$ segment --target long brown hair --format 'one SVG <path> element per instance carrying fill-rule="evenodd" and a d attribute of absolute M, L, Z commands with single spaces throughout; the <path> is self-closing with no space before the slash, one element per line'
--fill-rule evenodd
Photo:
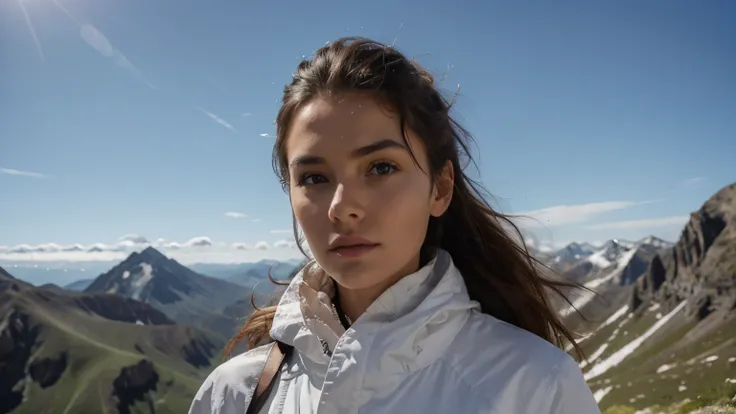
<path fill-rule="evenodd" d="M 408 59 L 395 48 L 368 39 L 351 37 L 339 39 L 317 50 L 314 58 L 302 61 L 284 91 L 282 105 L 277 118 L 277 136 L 273 151 L 273 167 L 284 188 L 288 189 L 289 172 L 285 147 L 290 123 L 296 111 L 317 96 L 354 92 L 371 94 L 388 105 L 398 114 L 405 140 L 407 130 L 412 130 L 423 142 L 427 149 L 430 178 L 435 179 L 449 159 L 455 172 L 454 192 L 448 210 L 439 218 L 430 218 L 427 234 L 422 248 L 424 253 L 440 248 L 448 251 L 464 279 L 470 298 L 480 303 L 482 312 L 531 332 L 560 347 L 568 340 L 579 357 L 582 353 L 571 332 L 564 324 L 548 297 L 550 290 L 565 298 L 562 290 L 576 285 L 542 276 L 540 264 L 525 247 L 521 232 L 509 216 L 494 211 L 483 196 L 487 194 L 479 183 L 468 177 L 463 167 L 473 160 L 468 149 L 473 137 L 450 116 L 452 104 L 435 88 L 433 76 L 415 61 Z M 270 340 L 269 332 L 275 312 L 275 306 L 255 310 L 225 351 L 229 353 L 237 342 L 247 337 L 249 349 Z M 303 240 L 294 222 L 294 232 L 300 248 Z"/>

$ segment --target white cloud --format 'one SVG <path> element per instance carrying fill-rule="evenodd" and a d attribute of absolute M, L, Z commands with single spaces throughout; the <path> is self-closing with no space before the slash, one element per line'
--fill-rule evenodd
<path fill-rule="evenodd" d="M 681 183 L 685 186 L 692 186 L 697 184 L 703 181 L 704 179 L 704 177 L 700 176 L 696 177 L 693 177 L 685 180 Z"/>
<path fill-rule="evenodd" d="M 584 222 L 589 220 L 598 215 L 604 213 L 628 208 L 649 202 L 621 201 L 610 201 L 606 202 L 589 203 L 576 205 L 563 205 L 555 206 L 529 211 L 517 213 L 515 215 L 529 217 L 520 217 L 514 219 L 520 225 L 527 228 L 560 226 Z"/>
<path fill-rule="evenodd" d="M 182 243 L 157 239 L 160 244 L 156 246 L 162 253 L 183 263 L 232 263 L 253 262 L 264 259 L 284 260 L 298 258 L 302 258 L 301 254 L 296 248 L 296 243 L 288 240 L 277 241 L 272 245 L 265 241 L 250 243 L 240 242 L 232 243 L 216 242 L 205 236 L 199 236 Z M 140 251 L 149 244 L 131 244 L 122 249 L 117 242 L 112 244 L 98 243 L 86 245 L 78 244 L 64 245 L 56 243 L 47 243 L 35 245 L 27 244 L 21 244 L 14 246 L 0 246 L 0 266 L 10 263 L 23 263 L 56 262 L 121 261 L 134 251 Z M 124 241 L 130 242 L 130 237 Z"/>
<path fill-rule="evenodd" d="M 257 223 L 261 222 L 261 219 L 259 218 L 255 218 L 257 219 L 252 219 L 252 221 L 253 223 Z"/>
<path fill-rule="evenodd" d="M 236 242 L 231 245 L 232 247 L 233 248 L 237 250 L 250 250 L 250 246 L 249 246 L 245 243 L 240 242 Z"/>
<path fill-rule="evenodd" d="M 86 250 L 85 246 L 84 246 L 80 244 L 72 244 L 74 245 L 69 245 L 62 248 L 63 253 L 64 252 L 82 252 Z"/>
<path fill-rule="evenodd" d="M 127 234 L 119 238 L 120 243 L 121 242 L 129 242 L 135 244 L 144 244 L 149 243 L 147 239 L 145 237 L 135 234 Z"/>
<path fill-rule="evenodd" d="M 659 218 L 624 221 L 609 222 L 586 226 L 585 229 L 592 230 L 622 230 L 641 229 L 672 226 L 684 226 L 691 217 L 682 215 L 684 216 L 675 216 Z"/>
<path fill-rule="evenodd" d="M 261 137 L 267 137 L 271 136 L 267 133 L 263 133 L 259 134 Z"/>
<path fill-rule="evenodd" d="M 274 243 L 274 247 L 279 248 L 295 248 L 297 247 L 296 242 L 289 240 L 280 240 Z"/>
<path fill-rule="evenodd" d="M 247 214 L 239 212 L 225 212 L 224 215 L 231 218 L 243 218 L 247 217 Z"/>
<path fill-rule="evenodd" d="M 214 121 L 218 124 L 228 129 L 232 132 L 236 134 L 238 133 L 236 129 L 228 122 L 211 112 L 204 109 L 198 107 L 197 109 L 205 115 Z"/>
<path fill-rule="evenodd" d="M 184 242 L 184 246 L 191 247 L 205 247 L 212 246 L 213 244 L 212 240 L 208 237 L 204 236 L 198 236 L 200 237 L 196 237 L 192 238 L 185 243 Z"/>
<path fill-rule="evenodd" d="M 21 176 L 35 178 L 49 178 L 48 176 L 40 173 L 13 169 L 0 167 L 0 173 L 10 175 Z"/>
<path fill-rule="evenodd" d="M 96 253 L 108 251 L 114 251 L 118 250 L 115 247 L 109 246 L 103 243 L 96 243 L 94 244 L 86 247 L 86 252 Z"/>
<path fill-rule="evenodd" d="M 271 230 L 270 233 L 273 234 L 290 234 L 294 231 L 290 229 L 277 229 L 275 230 Z"/>
<path fill-rule="evenodd" d="M 182 248 L 182 245 L 176 242 L 169 242 L 165 244 L 162 246 L 168 249 L 174 250 L 178 250 Z"/>

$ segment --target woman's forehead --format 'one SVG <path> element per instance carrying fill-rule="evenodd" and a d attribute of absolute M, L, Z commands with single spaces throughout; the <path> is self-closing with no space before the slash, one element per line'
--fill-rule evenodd
<path fill-rule="evenodd" d="M 372 97 L 360 94 L 351 94 L 340 97 L 322 97 L 314 99 L 297 110 L 290 126 L 286 144 L 286 148 L 290 159 L 295 157 L 304 152 L 324 151 L 337 152 L 348 152 L 378 140 L 394 140 L 403 144 L 403 139 L 398 118 Z"/>

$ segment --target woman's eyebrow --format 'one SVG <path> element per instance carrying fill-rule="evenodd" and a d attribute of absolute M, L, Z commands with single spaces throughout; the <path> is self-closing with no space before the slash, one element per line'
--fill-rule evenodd
<path fill-rule="evenodd" d="M 351 158 L 359 158 L 364 157 L 378 151 L 389 148 L 397 148 L 406 150 L 405 145 L 390 139 L 385 139 L 356 149 L 351 152 Z M 326 162 L 324 158 L 319 156 L 306 155 L 295 157 L 290 163 L 290 167 L 294 167 L 298 165 L 312 165 L 323 164 Z"/>

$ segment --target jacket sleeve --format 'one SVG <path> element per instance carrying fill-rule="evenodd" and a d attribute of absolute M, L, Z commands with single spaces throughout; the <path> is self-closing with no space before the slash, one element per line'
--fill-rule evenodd
<path fill-rule="evenodd" d="M 209 375 L 200 387 L 192 402 L 188 412 L 188 414 L 220 414 L 213 410 L 212 400 L 215 383 L 215 380 L 219 367 Z"/>
<path fill-rule="evenodd" d="M 600 414 L 600 410 L 590 389 L 585 380 L 581 370 L 575 361 L 571 357 L 567 357 L 558 366 L 552 380 L 549 391 L 550 405 L 549 414 Z"/>

